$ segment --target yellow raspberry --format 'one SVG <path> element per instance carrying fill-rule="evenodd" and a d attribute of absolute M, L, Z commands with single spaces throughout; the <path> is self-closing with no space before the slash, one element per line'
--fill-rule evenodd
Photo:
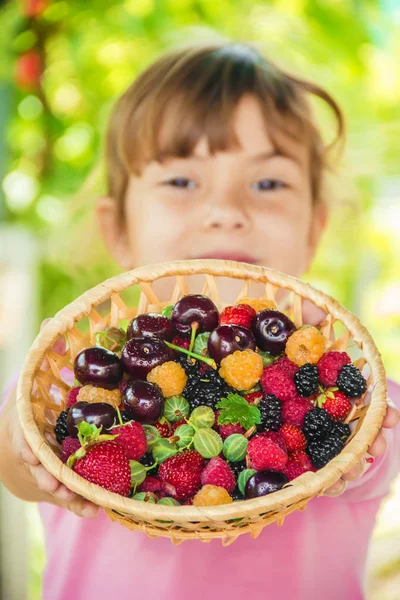
<path fill-rule="evenodd" d="M 173 361 L 168 361 L 151 370 L 147 376 L 147 381 L 158 385 L 161 389 L 163 394 L 166 398 L 177 395 L 181 395 L 186 385 L 187 377 L 185 371 L 181 365 Z"/>
<path fill-rule="evenodd" d="M 288 358 L 298 366 L 302 366 L 307 363 L 316 364 L 325 352 L 325 339 L 318 329 L 314 326 L 306 325 L 294 332 L 288 339 L 285 351 Z"/>
<path fill-rule="evenodd" d="M 250 298 L 243 298 L 235 304 L 245 304 L 250 305 L 257 313 L 263 310 L 270 309 L 277 310 L 277 306 L 276 301 L 265 298 L 252 299 Z"/>
<path fill-rule="evenodd" d="M 227 504 L 233 502 L 233 499 L 225 488 L 219 486 L 208 484 L 206 484 L 197 492 L 193 499 L 193 506 L 213 506 Z"/>
<path fill-rule="evenodd" d="M 260 380 L 263 370 L 263 361 L 261 356 L 249 348 L 243 351 L 238 350 L 226 356 L 221 362 L 221 366 L 219 370 L 220 376 L 232 387 L 240 391 L 248 390 L 255 386 Z"/>
<path fill-rule="evenodd" d="M 92 403 L 96 403 L 100 402 L 107 403 L 111 405 L 116 408 L 120 405 L 122 400 L 121 395 L 119 389 L 110 390 L 90 385 L 85 385 L 80 389 L 77 397 L 77 401 L 82 401 Z"/>

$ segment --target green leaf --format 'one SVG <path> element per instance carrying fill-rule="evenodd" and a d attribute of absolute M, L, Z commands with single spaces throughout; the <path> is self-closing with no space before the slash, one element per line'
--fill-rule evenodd
<path fill-rule="evenodd" d="M 246 430 L 250 429 L 253 425 L 261 423 L 261 419 L 260 410 L 255 406 L 249 404 L 241 395 L 230 393 L 227 398 L 224 398 L 216 404 L 216 408 L 222 409 L 219 416 L 218 421 L 219 424 L 240 423 Z"/>
<path fill-rule="evenodd" d="M 174 305 L 173 306 L 172 304 L 165 307 L 161 310 L 161 314 L 166 317 L 169 318 L 171 318 L 171 316 Z"/>
<path fill-rule="evenodd" d="M 208 344 L 208 340 L 210 336 L 210 332 L 206 332 L 199 334 L 196 338 L 194 345 L 194 352 L 198 354 L 205 355 L 207 355 Z"/>

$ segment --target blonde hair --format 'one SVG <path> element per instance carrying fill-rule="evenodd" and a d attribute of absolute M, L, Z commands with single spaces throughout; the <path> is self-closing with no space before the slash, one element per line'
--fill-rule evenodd
<path fill-rule="evenodd" d="M 180 48 L 160 57 L 138 77 L 116 103 L 110 118 L 106 138 L 106 175 L 108 194 L 119 203 L 121 216 L 128 182 L 131 174 L 139 175 L 144 165 L 152 160 L 160 161 L 169 156 L 188 157 L 201 136 L 206 135 L 211 154 L 238 145 L 232 127 L 234 111 L 243 94 L 251 94 L 259 100 L 267 129 L 276 147 L 280 151 L 277 133 L 282 132 L 306 144 L 310 151 L 311 186 L 314 203 L 322 200 L 322 179 L 324 170 L 328 165 L 328 151 L 344 141 L 344 119 L 338 104 L 325 90 L 315 84 L 288 74 L 264 57 L 256 48 L 244 43 L 218 42 Z M 337 126 L 336 138 L 326 147 L 314 121 L 308 96 L 312 95 L 325 102 L 333 112 Z M 160 126 L 167 111 L 169 118 L 169 137 L 161 148 L 159 139 Z"/>

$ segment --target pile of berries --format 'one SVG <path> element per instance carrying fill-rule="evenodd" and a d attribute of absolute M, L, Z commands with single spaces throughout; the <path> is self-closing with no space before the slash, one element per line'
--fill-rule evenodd
<path fill-rule="evenodd" d="M 246 299 L 220 312 L 206 295 L 187 295 L 158 314 L 142 314 L 132 320 L 126 330 L 111 328 L 97 334 L 97 345 L 83 350 L 75 357 L 74 370 L 77 385 L 70 390 L 54 429 L 62 460 L 82 477 L 111 491 L 141 501 L 172 505 L 191 504 L 196 506 L 219 505 L 269 494 L 306 472 L 322 468 L 342 450 L 350 434 L 349 425 L 344 422 L 352 411 L 353 400 L 365 394 L 367 381 L 346 352 L 326 351 L 325 339 L 317 327 L 306 325 L 299 328 L 268 299 Z"/>

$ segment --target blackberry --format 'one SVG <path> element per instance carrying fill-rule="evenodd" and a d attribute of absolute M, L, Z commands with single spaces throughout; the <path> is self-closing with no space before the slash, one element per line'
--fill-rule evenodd
<path fill-rule="evenodd" d="M 260 431 L 268 430 L 278 431 L 282 424 L 282 403 L 276 396 L 269 394 L 265 394 L 262 398 L 258 405 L 261 415 L 261 424 L 256 428 Z"/>
<path fill-rule="evenodd" d="M 337 434 L 332 433 L 322 440 L 316 440 L 309 444 L 307 451 L 310 457 L 311 461 L 315 468 L 319 469 L 324 467 L 329 462 L 343 450 L 344 443 Z"/>
<path fill-rule="evenodd" d="M 340 370 L 338 375 L 336 384 L 341 392 L 351 398 L 356 398 L 361 396 L 366 390 L 366 382 L 360 370 L 353 364 L 345 364 Z"/>
<path fill-rule="evenodd" d="M 238 488 L 236 486 L 235 488 L 231 494 L 231 496 L 234 501 L 237 500 L 244 500 L 245 498 Z"/>
<path fill-rule="evenodd" d="M 349 425 L 347 424 L 336 422 L 338 423 L 333 423 L 333 425 L 330 433 L 333 434 L 338 435 L 339 437 L 342 441 L 346 441 L 350 435 L 351 431 Z"/>
<path fill-rule="evenodd" d="M 189 366 L 188 380 L 182 394 L 190 403 L 191 410 L 201 405 L 208 406 L 214 409 L 216 404 L 222 398 L 226 397 L 230 393 L 238 393 L 236 390 L 227 385 L 216 370 L 211 369 L 201 375 L 196 364 L 192 370 Z"/>
<path fill-rule="evenodd" d="M 62 444 L 63 440 L 67 438 L 70 435 L 67 428 L 67 418 L 70 408 L 62 411 L 59 415 L 57 419 L 56 425 L 54 430 L 55 432 L 56 439 L 59 444 Z"/>
<path fill-rule="evenodd" d="M 247 461 L 243 460 L 242 461 L 236 462 L 227 461 L 229 466 L 234 474 L 236 481 L 238 478 L 240 473 L 245 469 L 246 469 L 246 462 Z"/>
<path fill-rule="evenodd" d="M 127 410 L 122 410 L 120 411 L 122 422 L 125 423 L 126 423 L 132 420 L 133 420 L 133 418 Z"/>
<path fill-rule="evenodd" d="M 294 382 L 296 386 L 297 391 L 300 396 L 307 397 L 313 394 L 318 390 L 319 380 L 319 372 L 317 366 L 309 363 L 304 364 L 306 365 L 301 366 L 294 376 Z"/>
<path fill-rule="evenodd" d="M 153 457 L 151 453 L 147 452 L 139 461 L 143 466 L 148 467 L 153 464 L 155 462 Z M 157 475 L 158 468 L 156 465 L 154 468 L 148 471 L 147 472 L 148 475 Z"/>
<path fill-rule="evenodd" d="M 311 442 L 315 440 L 319 440 L 327 436 L 331 431 L 333 423 L 331 418 L 327 412 L 320 408 L 314 408 L 304 416 L 304 422 L 303 431 L 308 441 Z"/>

